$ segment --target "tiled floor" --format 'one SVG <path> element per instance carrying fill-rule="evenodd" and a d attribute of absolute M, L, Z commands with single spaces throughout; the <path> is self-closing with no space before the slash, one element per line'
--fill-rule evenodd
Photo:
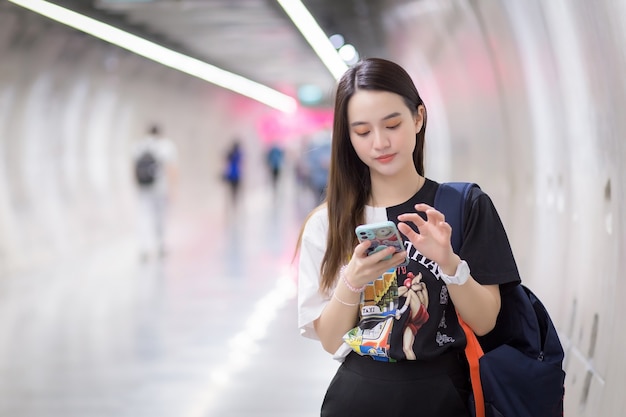
<path fill-rule="evenodd" d="M 120 242 L 90 257 L 65 261 L 41 271 L 0 279 L 0 417 L 149 417 L 267 416 L 311 417 L 319 415 L 319 405 L 337 365 L 318 343 L 302 338 L 296 328 L 295 284 L 289 266 L 295 240 L 303 213 L 301 205 L 296 204 L 293 184 L 287 184 L 282 196 L 274 200 L 266 190 L 256 190 L 231 217 L 213 216 L 197 222 L 184 240 L 179 238 L 164 261 L 139 262 L 132 242 Z"/>

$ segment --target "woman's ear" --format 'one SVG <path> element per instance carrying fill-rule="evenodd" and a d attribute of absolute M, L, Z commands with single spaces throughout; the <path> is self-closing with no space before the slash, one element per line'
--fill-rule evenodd
<path fill-rule="evenodd" d="M 419 105 L 417 109 L 417 111 L 415 115 L 415 127 L 416 135 L 422 129 L 424 122 L 425 108 L 423 105 Z"/>

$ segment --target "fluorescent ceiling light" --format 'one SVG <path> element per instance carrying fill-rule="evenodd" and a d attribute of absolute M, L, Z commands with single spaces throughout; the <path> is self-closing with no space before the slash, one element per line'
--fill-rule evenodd
<path fill-rule="evenodd" d="M 347 69 L 347 65 L 338 54 L 334 46 L 313 17 L 300 0 L 277 0 L 282 7 L 296 26 L 337 81 Z"/>
<path fill-rule="evenodd" d="M 8 0 L 11 2 L 37 13 L 81 31 L 89 34 L 154 61 L 217 85 L 287 113 L 293 113 L 297 107 L 297 102 L 295 98 L 233 73 L 226 71 L 202 61 L 177 52 L 99 21 L 43 0 Z"/>

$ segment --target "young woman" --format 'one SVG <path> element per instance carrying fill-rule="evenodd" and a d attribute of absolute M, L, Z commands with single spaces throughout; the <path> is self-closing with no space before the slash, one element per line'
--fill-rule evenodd
<path fill-rule="evenodd" d="M 471 389 L 464 352 L 466 340 L 457 318 L 457 312 L 477 335 L 484 335 L 494 328 L 500 308 L 499 285 L 519 282 L 519 275 L 502 223 L 489 197 L 477 188 L 469 198 L 461 253 L 454 253 L 450 243 L 451 229 L 440 212 L 432 208 L 438 184 L 424 176 L 424 148 L 427 114 L 425 106 L 410 76 L 397 63 L 373 58 L 361 61 L 349 69 L 338 83 L 335 100 L 331 161 L 326 201 L 309 215 L 303 227 L 299 243 L 299 326 L 304 336 L 319 339 L 324 349 L 342 362 L 326 393 L 321 410 L 321 416 L 469 416 L 468 397 Z M 374 357 L 347 344 L 344 337 L 361 320 L 362 295 L 387 321 L 375 328 L 389 331 L 386 340 L 375 339 Z M 366 256 L 370 241 L 359 243 L 355 234 L 357 225 L 388 220 L 395 222 L 403 236 L 406 252 L 394 254 L 390 248 Z M 394 283 L 366 292 L 373 282 L 392 275 Z M 407 258 L 408 265 L 400 266 Z"/>

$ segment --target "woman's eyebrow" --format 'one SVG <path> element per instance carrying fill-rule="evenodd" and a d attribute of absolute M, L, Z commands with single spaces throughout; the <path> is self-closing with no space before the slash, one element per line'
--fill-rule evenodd
<path fill-rule="evenodd" d="M 363 125 L 368 124 L 366 122 L 358 121 L 351 123 L 350 126 L 355 127 L 361 125 Z"/>
<path fill-rule="evenodd" d="M 401 115 L 399 112 L 395 112 L 390 114 L 389 115 L 384 117 L 382 120 L 387 120 L 392 118 L 397 117 Z"/>
<path fill-rule="evenodd" d="M 394 112 L 382 118 L 383 121 L 397 117 L 401 115 L 402 114 L 398 112 Z M 357 121 L 354 122 L 349 125 L 354 127 L 361 125 L 368 124 L 367 122 Z"/>

